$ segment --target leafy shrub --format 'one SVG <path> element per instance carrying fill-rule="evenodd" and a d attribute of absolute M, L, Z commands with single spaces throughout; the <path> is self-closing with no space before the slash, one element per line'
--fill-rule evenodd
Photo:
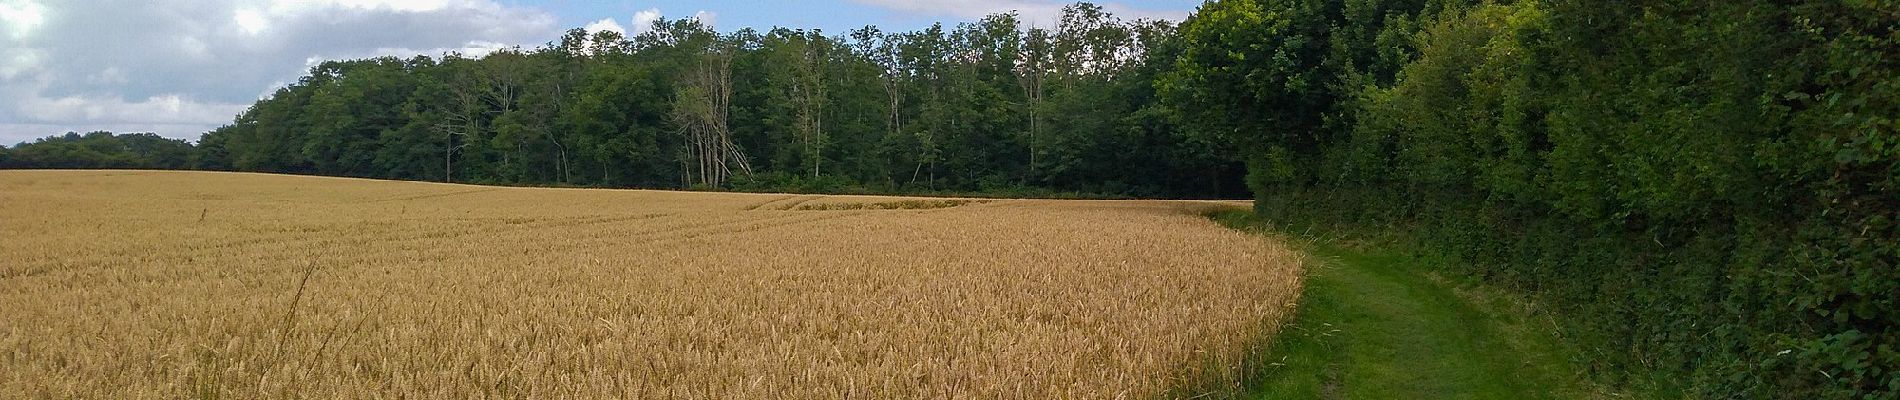
<path fill-rule="evenodd" d="M 1339 95 L 1307 97 L 1338 109 L 1320 123 L 1225 121 L 1201 128 L 1264 133 L 1235 141 L 1249 148 L 1260 214 L 1290 222 L 1330 223 L 1404 230 L 1429 248 L 1466 261 L 1461 272 L 1533 292 L 1567 310 L 1568 332 L 1589 346 L 1599 371 L 1658 372 L 1698 396 L 1728 398 L 1890 398 L 1900 394 L 1900 228 L 1900 133 L 1894 120 L 1900 113 L 1900 6 L 1877 2 L 1808 1 L 1783 3 L 1667 1 L 1610 4 L 1578 0 L 1503 2 L 1420 13 L 1410 42 L 1365 42 L 1353 25 L 1403 31 L 1403 19 L 1354 14 L 1355 1 L 1228 1 L 1184 25 L 1190 65 L 1214 62 L 1202 80 L 1262 73 L 1316 79 Z M 1210 29 L 1251 25 L 1302 26 L 1310 21 L 1271 22 L 1274 17 L 1335 19 L 1332 30 L 1315 35 L 1332 49 L 1302 52 L 1291 46 L 1276 47 L 1286 56 L 1325 54 L 1305 65 L 1236 63 L 1216 56 L 1233 55 L 1258 63 L 1248 50 L 1227 48 Z M 1263 117 L 1298 111 L 1271 101 L 1311 93 L 1313 81 L 1302 87 L 1257 86 L 1233 104 L 1264 104 Z M 1404 66 L 1389 81 L 1364 73 L 1393 60 Z M 1384 47 L 1374 52 L 1349 51 L 1369 45 Z"/>

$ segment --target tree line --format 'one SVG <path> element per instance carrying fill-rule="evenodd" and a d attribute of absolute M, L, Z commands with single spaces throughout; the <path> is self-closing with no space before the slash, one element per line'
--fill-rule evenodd
<path fill-rule="evenodd" d="M 0 168 L 46 168 L 69 169 L 105 168 L 128 169 L 188 169 L 197 165 L 197 149 L 188 141 L 163 137 L 150 133 L 140 133 L 119 135 L 104 130 L 84 134 L 74 133 L 52 136 L 17 145 L 12 148 L 0 147 Z"/>
<path fill-rule="evenodd" d="M 1154 77 L 1172 68 L 1174 25 L 1162 20 L 1123 20 L 1090 3 L 1067 6 L 1054 27 L 1028 27 L 1014 14 L 999 14 L 951 27 L 936 25 L 913 32 L 887 32 L 871 26 L 835 35 L 816 30 L 780 28 L 720 33 L 694 19 L 664 20 L 630 39 L 616 32 L 571 30 L 557 41 L 533 49 L 507 48 L 478 58 L 455 55 L 327 61 L 243 112 L 234 122 L 203 135 L 193 149 L 192 168 L 482 183 L 619 187 L 891 192 L 1077 193 L 1149 197 L 1245 197 L 1243 164 L 1229 152 L 1187 135 L 1155 99 Z"/>
<path fill-rule="evenodd" d="M 1207 3 L 1180 27 L 1179 67 L 1158 81 L 1164 100 L 1182 113 L 1183 127 L 1241 150 L 1260 215 L 1285 224 L 1323 224 L 1397 232 L 1462 261 L 1451 270 L 1527 291 L 1559 313 L 1567 336 L 1583 343 L 1598 369 L 1620 377 L 1660 377 L 1657 384 L 1708 398 L 1893 398 L 1900 390 L 1900 165 L 1900 5 L 1890 2 L 1816 0 L 1767 2 L 1530 0 L 1481 2 L 1436 0 L 1224 0 Z"/>

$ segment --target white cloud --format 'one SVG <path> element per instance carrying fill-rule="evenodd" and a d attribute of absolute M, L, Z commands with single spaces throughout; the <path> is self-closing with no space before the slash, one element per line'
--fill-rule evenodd
<path fill-rule="evenodd" d="M 314 56 L 305 59 L 305 68 L 314 67 L 327 60 L 354 59 L 377 57 L 386 57 L 407 58 L 419 55 L 429 55 L 434 56 L 454 52 L 464 57 L 475 58 L 480 58 L 499 50 L 519 46 L 517 45 L 484 41 L 473 41 L 459 47 L 444 48 L 419 49 L 399 47 L 386 47 L 373 49 L 365 51 L 354 51 L 342 56 Z M 272 87 L 281 86 L 284 84 L 277 84 Z"/>
<path fill-rule="evenodd" d="M 5 30 L 13 40 L 21 40 L 34 32 L 39 27 L 44 24 L 46 11 L 45 7 L 31 0 L 0 0 L 0 23 L 4 23 Z"/>
<path fill-rule="evenodd" d="M 43 52 L 37 49 L 24 48 L 22 49 L 13 49 L 6 54 L 0 56 L 0 81 L 12 80 L 30 72 L 36 72 L 43 57 Z"/>
<path fill-rule="evenodd" d="M 632 20 L 635 34 L 644 33 L 653 30 L 653 24 L 659 20 L 662 16 L 661 11 L 657 8 L 650 8 L 638 12 L 634 15 Z"/>
<path fill-rule="evenodd" d="M 118 95 L 81 95 L 54 97 L 41 96 L 36 88 L 0 88 L 0 95 L 14 100 L 9 109 L 0 111 L 9 117 L 0 120 L 0 145 L 9 145 L 69 131 L 80 132 L 107 130 L 122 132 L 162 132 L 168 137 L 194 139 L 199 134 L 225 123 L 248 106 L 248 102 L 208 102 L 177 94 L 154 96 L 139 100 L 128 100 Z"/>
<path fill-rule="evenodd" d="M 42 2 L 38 0 L 0 0 L 0 67 L 0 114 L 0 143 L 12 143 L 64 132 L 106 129 L 134 132 L 149 131 L 176 138 L 190 138 L 227 122 L 262 94 L 295 80 L 320 60 L 386 56 L 436 55 L 453 50 L 475 58 L 505 47 L 546 42 L 561 32 L 553 15 L 541 10 L 505 5 L 497 0 L 238 0 L 222 2 L 195 0 L 99 0 L 78 2 Z"/>
<path fill-rule="evenodd" d="M 129 77 L 124 71 L 118 67 L 109 67 L 94 74 L 87 76 L 87 81 L 91 83 L 100 84 L 119 84 L 129 82 Z"/>
<path fill-rule="evenodd" d="M 196 124 L 203 123 L 208 118 L 227 118 L 243 109 L 245 104 L 220 104 L 200 102 L 178 95 L 163 95 L 132 102 L 116 96 L 76 96 L 57 98 L 28 98 L 16 107 L 34 118 L 27 121 L 44 123 L 80 120 L 102 123 L 119 123 Z"/>
<path fill-rule="evenodd" d="M 475 41 L 464 44 L 462 47 L 452 50 L 466 57 L 484 57 L 489 54 L 507 48 L 517 46 L 503 43 L 484 41 Z M 442 53 L 442 50 L 436 50 L 429 53 Z M 417 54 L 423 54 L 419 52 Z"/>
<path fill-rule="evenodd" d="M 195 58 L 209 58 L 211 54 L 210 46 L 198 37 L 187 36 L 179 38 L 176 49 L 179 54 Z"/>
<path fill-rule="evenodd" d="M 650 8 L 636 13 L 631 20 L 633 27 L 632 36 L 651 31 L 655 23 L 664 17 L 663 11 L 658 8 Z M 717 13 L 706 10 L 696 11 L 690 18 L 697 20 L 709 27 L 715 26 L 717 18 Z"/>
<path fill-rule="evenodd" d="M 379 10 L 409 12 L 432 11 L 457 6 L 488 6 L 484 2 L 472 1 L 437 0 L 267 0 L 272 10 L 276 12 L 331 8 L 351 8 L 367 10 Z"/>
<path fill-rule="evenodd" d="M 626 30 L 612 18 L 607 18 L 584 25 L 584 30 L 591 33 L 598 32 L 609 31 L 625 35 Z"/>
<path fill-rule="evenodd" d="M 251 9 L 238 9 L 233 17 L 234 23 L 241 29 L 247 33 L 254 35 L 260 33 L 268 27 L 268 21 L 264 14 L 257 10 Z"/>

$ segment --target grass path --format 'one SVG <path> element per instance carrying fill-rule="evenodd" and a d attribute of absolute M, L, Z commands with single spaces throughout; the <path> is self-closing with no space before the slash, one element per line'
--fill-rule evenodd
<path fill-rule="evenodd" d="M 1431 277 L 1425 260 L 1377 249 L 1315 243 L 1309 250 L 1314 257 L 1296 320 L 1281 331 L 1272 348 L 1271 365 L 1247 398 L 1328 399 L 1539 399 L 1616 398 L 1584 380 L 1567 355 L 1575 352 L 1554 334 L 1548 318 L 1524 310 L 1522 303 L 1493 291 Z M 1247 224 L 1234 216 L 1218 216 L 1231 227 Z"/>

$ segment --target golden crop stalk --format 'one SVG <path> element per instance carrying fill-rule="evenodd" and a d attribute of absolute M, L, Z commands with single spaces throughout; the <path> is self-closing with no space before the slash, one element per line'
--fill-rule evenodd
<path fill-rule="evenodd" d="M 127 171 L 0 171 L 0 354 L 0 398 L 364 398 L 466 398 L 479 396 L 547 398 L 1177 398 L 1230 387 L 1288 313 L 1299 292 L 1301 257 L 1276 242 L 1222 228 L 1198 214 L 1221 204 L 1159 201 L 950 201 L 906 198 L 512 188 L 255 174 Z"/>

